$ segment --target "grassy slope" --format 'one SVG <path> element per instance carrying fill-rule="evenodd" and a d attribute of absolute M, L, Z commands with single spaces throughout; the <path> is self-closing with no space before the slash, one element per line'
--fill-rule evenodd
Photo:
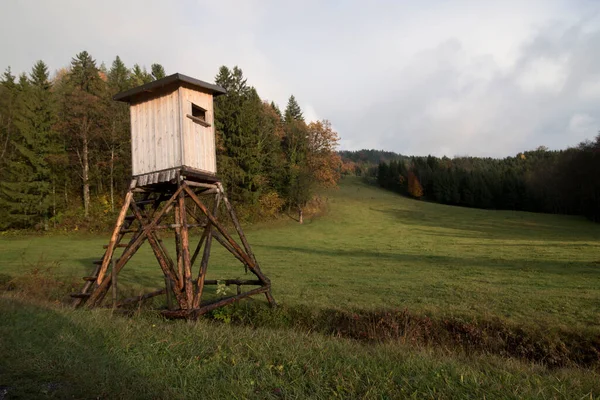
<path fill-rule="evenodd" d="M 276 298 L 283 303 L 313 305 L 320 308 L 366 308 L 397 307 L 437 315 L 498 316 L 517 323 L 537 323 L 541 326 L 565 325 L 600 329 L 600 227 L 581 218 L 506 211 L 489 211 L 446 206 L 412 200 L 365 185 L 358 180 L 346 179 L 340 190 L 329 193 L 329 215 L 300 225 L 291 222 L 272 227 L 247 229 L 249 239 L 267 275 L 272 279 Z M 99 258 L 108 236 L 69 236 L 13 238 L 0 240 L 1 273 L 16 275 L 40 263 L 59 262 L 61 272 L 77 278 L 90 273 L 92 260 Z M 158 288 L 162 283 L 161 272 L 148 247 L 143 247 L 124 272 L 123 285 L 139 284 Z M 217 246 L 209 270 L 210 278 L 244 276 L 237 262 Z"/>
<path fill-rule="evenodd" d="M 522 362 L 481 355 L 443 354 L 433 349 L 413 349 L 397 343 L 365 346 L 349 340 L 283 330 L 256 329 L 200 322 L 195 324 L 165 322 L 151 317 L 113 318 L 107 311 L 77 312 L 25 302 L 17 297 L 5 295 L 0 300 L 0 385 L 10 386 L 9 394 L 91 397 L 197 397 L 199 393 L 210 393 L 213 397 L 234 398 L 279 396 L 300 397 L 364 396 L 421 397 L 499 397 L 574 397 L 600 393 L 598 373 L 577 369 L 552 370 Z M 522 213 L 471 210 L 409 200 L 348 179 L 338 191 L 329 193 L 330 214 L 302 225 L 282 222 L 275 226 L 248 229 L 249 238 L 267 274 L 272 278 L 276 299 L 287 304 L 341 309 L 399 307 L 436 316 L 501 317 L 512 323 L 600 331 L 600 296 L 597 245 L 600 227 L 579 218 Z M 61 274 L 78 277 L 90 273 L 90 261 L 100 254 L 106 237 L 75 236 L 8 238 L 0 240 L 1 274 L 18 275 L 38 264 L 59 261 Z M 147 248 L 144 254 L 137 255 L 122 284 L 158 287 L 161 273 Z M 212 276 L 241 275 L 238 266 L 222 253 L 215 253 Z"/>

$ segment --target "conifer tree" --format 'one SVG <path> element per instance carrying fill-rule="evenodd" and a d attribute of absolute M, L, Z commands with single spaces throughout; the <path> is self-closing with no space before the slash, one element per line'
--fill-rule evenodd
<path fill-rule="evenodd" d="M 73 58 L 71 64 L 71 69 L 67 76 L 65 84 L 60 88 L 61 97 L 60 112 L 60 127 L 66 141 L 70 146 L 76 162 L 81 168 L 80 178 L 82 183 L 82 194 L 85 218 L 89 216 L 90 202 L 90 150 L 94 148 L 93 144 L 96 137 L 100 134 L 103 124 L 107 118 L 102 100 L 105 90 L 105 85 L 99 75 L 99 71 L 93 58 L 84 50 Z"/>
<path fill-rule="evenodd" d="M 28 227 L 41 222 L 47 227 L 50 207 L 50 186 L 52 179 L 52 173 L 49 161 L 53 149 L 52 145 L 55 140 L 53 128 L 55 121 L 55 114 L 47 67 L 41 60 L 34 65 L 29 80 L 25 75 L 21 75 L 18 87 L 19 94 L 18 101 L 18 111 L 15 121 L 16 132 L 11 139 L 11 144 L 14 150 L 14 155 L 7 168 L 7 172 L 2 182 L 2 203 L 8 210 L 10 225 L 16 227 Z"/>
<path fill-rule="evenodd" d="M 288 102 L 285 112 L 285 123 L 289 123 L 292 121 L 304 121 L 303 114 L 299 105 L 293 95 L 291 95 Z"/>
<path fill-rule="evenodd" d="M 152 75 L 148 73 L 145 67 L 142 69 L 139 64 L 135 64 L 132 69 L 130 77 L 131 83 L 130 82 L 131 87 L 136 87 L 153 81 L 154 79 Z"/>
<path fill-rule="evenodd" d="M 155 63 L 151 65 L 151 74 L 155 80 L 161 79 L 165 77 L 166 75 L 165 71 L 162 65 L 157 63 Z"/>
<path fill-rule="evenodd" d="M 117 93 L 125 90 L 130 87 L 130 72 L 122 61 L 120 57 L 116 56 L 107 75 L 108 79 L 107 81 L 110 89 L 113 95 Z"/>
<path fill-rule="evenodd" d="M 129 89 L 131 84 L 130 73 L 118 55 L 113 62 L 111 68 L 108 73 L 108 91 L 105 99 L 106 103 L 105 107 L 111 118 L 107 122 L 105 133 L 100 136 L 106 150 L 104 155 L 105 163 L 108 167 L 108 174 L 109 198 L 111 211 L 115 210 L 115 190 L 119 181 L 126 181 L 130 174 L 131 154 L 130 149 L 131 144 L 130 129 L 129 130 L 130 120 L 129 107 L 126 103 L 113 101 L 112 98 L 116 93 Z"/>
<path fill-rule="evenodd" d="M 284 118 L 283 117 L 281 111 L 277 105 L 272 101 L 271 100 L 270 106 L 275 113 L 276 113 L 280 120 Z"/>

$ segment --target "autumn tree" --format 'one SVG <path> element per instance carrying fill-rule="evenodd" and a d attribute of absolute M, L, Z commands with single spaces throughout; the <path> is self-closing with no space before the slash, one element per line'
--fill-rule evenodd
<path fill-rule="evenodd" d="M 339 141 L 338 133 L 333 130 L 329 121 L 323 120 L 324 121 L 311 122 L 308 126 L 308 135 L 307 164 L 317 185 L 328 188 L 335 187 L 340 178 L 341 168 L 342 163 L 340 155 L 336 152 Z"/>
<path fill-rule="evenodd" d="M 422 197 L 423 195 L 423 189 L 419 181 L 419 180 L 413 171 L 409 171 L 408 174 L 408 191 L 411 196 L 418 199 Z"/>

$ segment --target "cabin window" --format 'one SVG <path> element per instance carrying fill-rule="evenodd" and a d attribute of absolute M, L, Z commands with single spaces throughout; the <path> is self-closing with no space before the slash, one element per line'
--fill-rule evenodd
<path fill-rule="evenodd" d="M 195 104 L 191 103 L 192 113 L 191 115 L 187 113 L 187 117 L 189 118 L 196 123 L 197 123 L 205 127 L 210 127 L 211 125 L 210 124 L 206 122 L 206 109 L 203 108 Z"/>
<path fill-rule="evenodd" d="M 206 121 L 206 110 L 192 103 L 192 116 L 193 116 L 200 119 L 204 121 Z"/>

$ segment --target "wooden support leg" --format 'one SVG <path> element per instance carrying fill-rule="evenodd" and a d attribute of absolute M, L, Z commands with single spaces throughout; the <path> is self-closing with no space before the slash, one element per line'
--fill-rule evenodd
<path fill-rule="evenodd" d="M 202 294 L 203 294 L 204 282 L 206 275 L 212 242 L 212 226 L 209 220 L 205 229 L 205 233 L 206 241 L 202 258 L 199 275 L 197 281 L 198 290 L 194 299 L 193 308 L 198 308 L 200 305 Z M 214 217 L 216 218 L 218 213 L 218 209 L 220 202 L 220 196 L 218 192 L 215 197 L 215 203 L 214 207 L 213 212 Z"/>
<path fill-rule="evenodd" d="M 218 187 L 221 192 L 223 197 L 223 201 L 230 215 L 235 228 L 240 238 L 245 249 L 248 254 L 253 260 L 255 264 L 256 269 L 260 271 L 260 266 L 242 229 L 236 214 L 227 197 L 225 193 L 221 183 L 217 183 Z M 271 293 L 270 286 L 270 281 L 267 277 L 263 275 L 265 279 L 265 284 L 270 288 L 265 293 L 267 300 L 271 306 L 276 306 L 275 300 Z"/>
<path fill-rule="evenodd" d="M 179 210 L 180 216 L 179 218 L 181 226 L 181 248 L 182 254 L 181 254 L 185 278 L 184 281 L 184 287 L 188 310 L 192 308 L 194 300 L 194 289 L 192 281 L 191 263 L 190 259 L 189 242 L 189 236 L 187 220 L 187 216 L 185 202 L 185 194 L 183 191 L 179 196 L 178 203 L 179 201 Z"/>
<path fill-rule="evenodd" d="M 181 217 L 179 199 L 174 206 L 175 215 L 174 216 L 176 226 L 175 231 L 176 256 L 177 262 L 177 273 L 179 281 L 178 284 L 179 289 L 184 287 L 184 271 L 183 252 L 182 248 L 181 227 Z"/>
<path fill-rule="evenodd" d="M 103 260 L 102 265 L 98 274 L 96 282 L 99 286 L 101 284 L 107 271 L 113 255 L 121 229 L 131 202 L 133 198 L 132 187 L 126 194 L 125 200 L 120 212 Z"/>
<path fill-rule="evenodd" d="M 257 269 L 253 259 L 246 253 L 242 249 L 229 234 L 225 228 L 217 221 L 207 208 L 191 190 L 187 187 L 183 186 L 186 191 L 192 200 L 197 204 L 199 209 L 206 215 L 209 221 L 221 234 L 224 238 L 239 255 L 243 258 L 244 262 L 250 269 L 265 285 L 269 285 L 270 283 L 269 279 L 260 271 L 260 268 Z"/>

